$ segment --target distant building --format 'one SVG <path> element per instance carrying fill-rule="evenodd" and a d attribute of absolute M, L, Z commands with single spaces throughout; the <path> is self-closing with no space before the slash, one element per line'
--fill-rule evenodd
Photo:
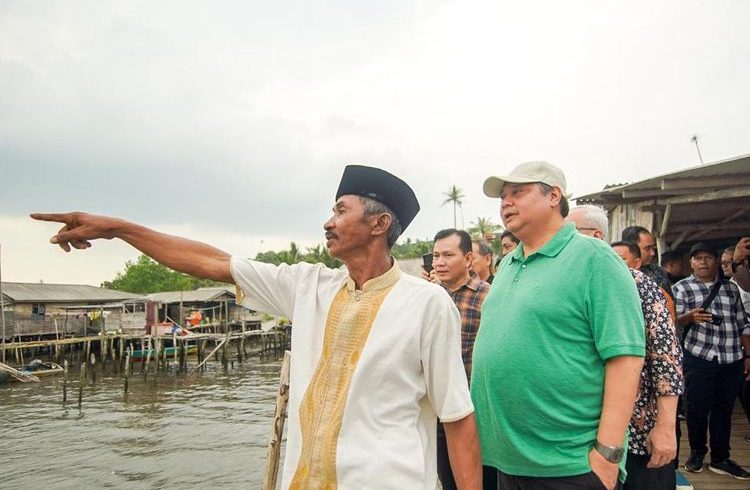
<path fill-rule="evenodd" d="M 202 325 L 214 325 L 227 322 L 231 324 L 249 325 L 253 328 L 259 328 L 262 316 L 236 303 L 236 293 L 234 287 L 206 287 L 191 291 L 176 291 L 153 293 L 146 296 L 149 301 L 159 305 L 157 315 L 158 321 L 163 322 L 171 321 L 180 325 L 190 327 L 187 319 L 199 312 L 200 323 L 191 326 L 198 328 Z"/>
<path fill-rule="evenodd" d="M 144 330 L 147 321 L 146 314 L 146 301 L 142 296 L 130 293 L 85 285 L 30 283 L 2 282 L 2 299 L 5 317 L 5 338 L 39 336 L 61 336 L 81 335 L 117 329 L 123 327 Z"/>

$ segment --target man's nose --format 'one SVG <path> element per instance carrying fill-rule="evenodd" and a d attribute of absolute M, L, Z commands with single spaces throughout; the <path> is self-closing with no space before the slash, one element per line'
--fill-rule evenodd
<path fill-rule="evenodd" d="M 323 226 L 326 231 L 333 227 L 333 217 L 332 215 L 329 219 L 324 222 Z"/>

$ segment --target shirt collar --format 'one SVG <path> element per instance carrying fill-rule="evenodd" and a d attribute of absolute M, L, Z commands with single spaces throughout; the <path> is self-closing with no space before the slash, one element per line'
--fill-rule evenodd
<path fill-rule="evenodd" d="M 560 253 L 574 236 L 575 237 L 578 233 L 573 223 L 565 223 L 554 236 L 537 251 L 531 255 L 540 254 L 550 257 L 554 257 Z M 523 248 L 523 243 L 519 243 L 518 247 L 511 253 L 511 260 L 524 261 Z"/>
<path fill-rule="evenodd" d="M 444 289 L 450 293 L 458 291 L 465 287 L 473 291 L 477 291 L 482 281 L 475 273 L 470 273 L 469 277 L 466 282 L 457 288 L 453 291 L 449 290 L 445 285 L 443 285 Z"/>
<path fill-rule="evenodd" d="M 388 271 L 380 276 L 375 277 L 365 282 L 362 287 L 362 292 L 370 292 L 387 288 L 392 286 L 401 278 L 401 272 L 395 260 L 393 260 L 393 265 Z M 354 280 L 349 276 L 347 279 L 346 287 L 349 292 L 354 292 L 356 288 Z"/>

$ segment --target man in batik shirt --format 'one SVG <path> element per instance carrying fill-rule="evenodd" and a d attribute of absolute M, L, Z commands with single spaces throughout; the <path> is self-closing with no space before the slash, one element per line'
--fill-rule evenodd
<path fill-rule="evenodd" d="M 616 242 L 611 245 L 627 264 L 636 283 L 641 302 L 646 330 L 646 354 L 638 396 L 629 426 L 629 441 L 626 467 L 628 475 L 624 485 L 625 490 L 671 490 L 675 488 L 674 460 L 677 452 L 676 427 L 676 410 L 678 397 L 684 390 L 682 362 L 683 354 L 676 334 L 674 322 L 667 306 L 665 296 L 656 283 L 638 270 L 640 250 L 633 242 Z"/>

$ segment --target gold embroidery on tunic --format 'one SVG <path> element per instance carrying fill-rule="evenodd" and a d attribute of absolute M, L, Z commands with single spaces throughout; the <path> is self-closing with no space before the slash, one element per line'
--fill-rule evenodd
<path fill-rule="evenodd" d="M 323 347 L 320 359 L 300 406 L 300 426 L 302 438 L 301 455 L 289 489 L 333 489 L 337 488 L 336 461 L 337 443 L 351 380 L 373 323 L 382 302 L 400 277 L 400 271 L 395 264 L 387 273 L 364 283 L 362 291 L 356 291 L 351 277 L 334 298 L 327 317 Z"/>

